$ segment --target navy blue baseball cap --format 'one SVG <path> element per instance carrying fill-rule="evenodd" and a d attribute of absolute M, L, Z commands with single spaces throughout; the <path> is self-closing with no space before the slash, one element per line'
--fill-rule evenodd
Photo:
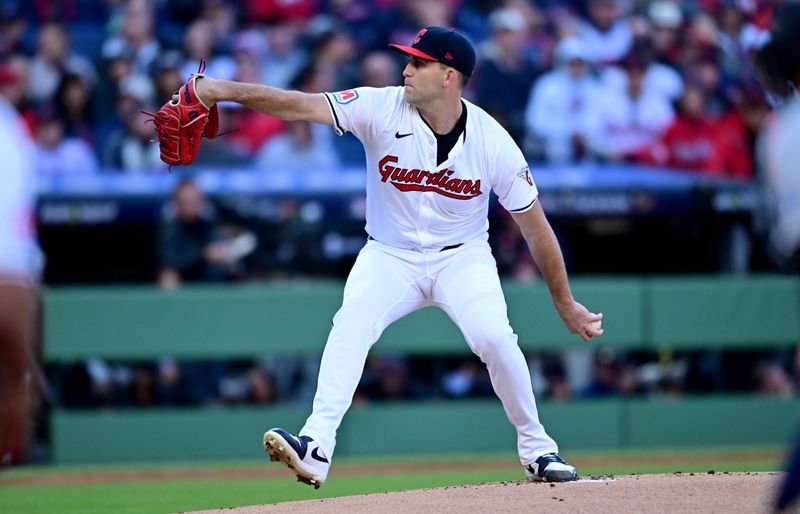
<path fill-rule="evenodd" d="M 468 77 L 472 74 L 476 60 L 475 51 L 467 39 L 453 28 L 447 28 L 432 26 L 421 29 L 412 42 L 412 46 L 406 46 L 394 44 L 388 46 L 396 52 L 426 60 L 438 62 L 452 67 Z"/>

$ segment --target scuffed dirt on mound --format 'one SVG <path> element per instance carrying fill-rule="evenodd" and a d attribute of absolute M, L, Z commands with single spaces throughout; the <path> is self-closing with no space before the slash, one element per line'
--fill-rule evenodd
<path fill-rule="evenodd" d="M 618 512 L 632 512 L 648 514 L 675 513 L 764 513 L 771 512 L 776 489 L 781 477 L 780 473 L 709 473 L 675 473 L 667 475 L 639 475 L 588 477 L 572 483 L 554 484 L 518 481 L 355 496 L 203 511 L 203 514 L 251 514 L 274 513 L 334 513 L 363 514 L 400 512 L 469 513 L 501 512 L 506 513 L 532 512 L 606 514 Z"/>

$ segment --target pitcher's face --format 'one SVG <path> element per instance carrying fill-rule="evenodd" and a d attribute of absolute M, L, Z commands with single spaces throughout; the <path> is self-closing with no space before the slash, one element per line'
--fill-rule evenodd
<path fill-rule="evenodd" d="M 426 103 L 436 99 L 443 92 L 442 85 L 446 77 L 446 67 L 435 61 L 430 61 L 411 56 L 408 63 L 403 72 L 404 82 L 404 93 L 406 101 L 413 105 L 418 105 Z"/>

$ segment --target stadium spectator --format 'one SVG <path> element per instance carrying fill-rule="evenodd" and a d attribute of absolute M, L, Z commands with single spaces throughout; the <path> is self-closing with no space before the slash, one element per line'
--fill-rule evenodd
<path fill-rule="evenodd" d="M 156 388 L 156 374 L 151 364 L 141 363 L 134 366 L 130 386 L 131 390 L 130 395 L 130 401 L 132 405 L 139 407 L 152 407 L 157 405 Z"/>
<path fill-rule="evenodd" d="M 277 399 L 277 394 L 273 377 L 265 370 L 258 366 L 243 362 L 228 364 L 217 384 L 216 400 L 226 405 L 233 405 L 250 404 L 263 406 L 274 403 Z"/>
<path fill-rule="evenodd" d="M 361 83 L 368 87 L 385 87 L 397 85 L 401 81 L 402 77 L 401 72 L 394 59 L 388 53 L 375 51 L 367 53 L 361 61 Z"/>
<path fill-rule="evenodd" d="M 247 384 L 248 396 L 248 403 L 259 405 L 266 405 L 274 403 L 277 398 L 277 393 L 274 378 L 268 374 L 266 370 L 258 366 L 253 366 L 245 372 L 245 379 Z"/>
<path fill-rule="evenodd" d="M 35 128 L 35 116 L 27 91 L 27 81 L 29 66 L 29 61 L 24 55 L 16 54 L 6 59 L 3 65 L 3 73 L 4 77 L 0 81 L 0 95 L 20 114 L 28 129 L 32 132 Z"/>
<path fill-rule="evenodd" d="M 646 63 L 632 55 L 623 62 L 624 78 L 616 87 L 606 87 L 600 109 L 601 130 L 604 135 L 593 140 L 593 151 L 609 160 L 616 161 L 620 160 L 635 162 L 650 153 L 664 131 L 673 122 L 674 114 L 671 102 L 666 96 L 646 87 Z M 618 89 L 623 83 L 625 88 Z"/>
<path fill-rule="evenodd" d="M 619 0 L 588 0 L 588 17 L 584 20 L 580 20 L 577 25 L 578 35 L 585 49 L 586 57 L 589 61 L 602 66 L 610 64 L 623 58 L 630 50 L 633 36 L 629 22 L 621 13 Z"/>
<path fill-rule="evenodd" d="M 191 23 L 184 34 L 183 49 L 186 59 L 181 69 L 180 75 L 184 81 L 192 74 L 198 72 L 198 66 L 202 58 L 206 60 L 206 73 L 212 76 L 219 76 L 229 80 L 234 78 L 236 71 L 235 61 L 229 55 L 220 55 L 216 54 L 217 42 L 214 27 L 210 21 L 200 19 Z"/>
<path fill-rule="evenodd" d="M 368 370 L 362 378 L 359 388 L 363 389 L 367 399 L 371 401 L 406 400 L 423 396 L 416 385 L 410 373 L 408 362 L 405 358 L 384 356 L 371 359 L 367 366 Z"/>
<path fill-rule="evenodd" d="M 396 59 L 385 52 L 379 51 L 371 51 L 361 59 L 360 82 L 363 86 L 376 88 L 394 86 L 402 82 L 402 75 Z M 337 158 L 342 166 L 363 166 L 364 160 L 364 150 L 362 145 L 353 135 L 348 133 L 341 137 L 334 138 L 333 143 Z"/>
<path fill-rule="evenodd" d="M 764 125 L 769 112 L 768 106 L 762 92 L 746 85 L 741 87 L 729 87 L 729 101 L 733 104 L 717 119 L 717 131 L 720 137 L 724 162 L 723 167 L 731 176 L 750 180 L 754 175 L 754 162 L 755 142 Z"/>
<path fill-rule="evenodd" d="M 0 57 L 8 58 L 12 55 L 20 55 L 24 50 L 25 39 L 28 23 L 20 7 L 15 5 L 6 3 L 0 11 Z"/>
<path fill-rule="evenodd" d="M 156 369 L 155 375 L 152 379 L 153 400 L 160 405 L 178 405 L 186 402 L 183 392 L 185 388 L 182 383 L 181 369 L 178 363 L 172 358 L 163 358 L 158 361 Z"/>
<path fill-rule="evenodd" d="M 238 362 L 233 362 L 226 365 L 225 370 L 217 384 L 217 398 L 223 405 L 240 405 L 247 401 L 249 393 L 249 387 L 246 372 L 250 363 Z"/>
<path fill-rule="evenodd" d="M 176 50 L 171 50 L 163 53 L 155 60 L 149 74 L 155 89 L 154 97 L 156 101 L 171 98 L 172 93 L 180 88 L 186 80 L 187 77 L 182 74 L 182 67 L 185 60 L 182 54 Z M 196 72 L 196 66 L 192 72 Z"/>
<path fill-rule="evenodd" d="M 359 72 L 359 64 L 356 58 L 358 53 L 355 41 L 352 37 L 339 23 L 327 16 L 318 16 L 311 20 L 306 28 L 306 37 L 309 41 L 311 63 L 316 66 L 330 69 L 336 79 L 332 85 L 332 90 L 341 90 L 356 86 Z"/>
<path fill-rule="evenodd" d="M 91 102 L 92 88 L 80 75 L 67 73 L 62 78 L 55 95 L 55 105 L 66 121 L 66 136 L 77 138 L 94 147 L 94 117 Z"/>
<path fill-rule="evenodd" d="M 535 263 L 530 255 L 527 243 L 516 228 L 516 224 L 508 213 L 499 209 L 496 209 L 502 227 L 490 236 L 500 276 L 512 277 L 516 280 L 523 282 L 532 282 L 538 280 L 540 275 Z"/>
<path fill-rule="evenodd" d="M 128 0 L 121 11 L 119 31 L 104 41 L 102 50 L 104 55 L 108 53 L 108 47 L 129 47 L 132 57 L 133 71 L 140 74 L 147 74 L 151 68 L 152 64 L 162 52 L 161 45 L 154 32 L 154 14 L 153 7 L 149 0 Z"/>
<path fill-rule="evenodd" d="M 185 282 L 223 280 L 226 274 L 224 266 L 224 252 L 214 210 L 198 187 L 190 181 L 183 181 L 176 187 L 170 204 L 167 208 L 160 228 L 159 241 L 159 258 L 160 268 L 158 282 L 161 287 L 167 289 L 176 288 Z"/>
<path fill-rule="evenodd" d="M 320 9 L 320 13 L 330 15 L 345 24 L 361 50 L 368 52 L 376 49 L 376 41 L 378 37 L 376 29 L 376 19 L 381 10 L 375 6 L 375 2 L 364 0 L 339 0 L 334 2 L 323 2 Z"/>
<path fill-rule="evenodd" d="M 719 31 L 714 18 L 702 12 L 698 12 L 688 20 L 685 27 L 683 28 L 680 51 L 670 62 L 679 69 L 687 80 L 702 83 L 707 89 L 707 93 L 714 90 L 708 86 L 715 83 L 710 80 L 712 76 L 702 76 L 708 71 L 702 69 L 705 62 L 715 62 L 720 52 L 717 45 Z M 721 76 L 718 70 L 715 74 Z M 697 67 L 701 68 L 698 74 Z"/>
<path fill-rule="evenodd" d="M 339 164 L 338 155 L 334 148 L 333 133 L 327 126 L 296 121 L 284 123 L 287 133 L 269 139 L 259 151 L 256 158 L 257 168 L 262 172 L 266 172 L 270 169 L 283 168 L 295 169 L 299 168 L 336 170 Z M 292 81 L 291 87 L 300 91 L 316 93 L 333 90 L 333 76 L 334 70 L 321 64 L 311 63 Z"/>
<path fill-rule="evenodd" d="M 746 19 L 744 13 L 733 5 L 722 5 L 717 13 L 716 18 L 719 29 L 717 43 L 721 51 L 719 62 L 721 70 L 728 76 L 740 76 L 752 68 L 749 54 L 753 43 L 748 35 L 751 31 L 746 30 Z"/>
<path fill-rule="evenodd" d="M 88 389 L 86 399 L 94 407 L 111 407 L 128 403 L 124 396 L 124 390 L 126 385 L 133 387 L 133 402 L 138 400 L 136 384 L 138 377 L 136 373 L 129 375 L 116 373 L 111 364 L 100 358 L 90 358 L 84 363 Z M 149 405 L 153 402 L 143 402 L 142 405 Z M 118 378 L 123 378 L 120 385 Z"/>
<path fill-rule="evenodd" d="M 52 104 L 47 104 L 37 109 L 36 146 L 36 161 L 37 173 L 44 175 L 71 175 L 97 173 L 99 165 L 91 147 L 83 140 L 73 137 L 66 137 L 66 126 L 60 114 Z"/>
<path fill-rule="evenodd" d="M 729 106 L 728 94 L 727 90 L 730 86 L 728 78 L 723 76 L 717 63 L 718 53 L 711 50 L 707 50 L 693 62 L 688 63 L 684 73 L 688 81 L 699 87 L 703 90 L 706 105 L 705 109 L 708 114 L 714 117 L 720 116 Z"/>
<path fill-rule="evenodd" d="M 28 93 L 32 101 L 39 103 L 52 101 L 65 72 L 70 72 L 78 75 L 91 86 L 95 84 L 97 79 L 95 70 L 90 61 L 85 57 L 71 52 L 68 37 L 63 27 L 58 22 L 49 22 L 39 27 L 37 51 L 30 63 L 30 68 L 28 74 Z"/>
<path fill-rule="evenodd" d="M 516 141 L 521 142 L 524 132 L 524 106 L 533 83 L 540 72 L 523 50 L 526 40 L 528 28 L 521 12 L 508 6 L 494 10 L 489 18 L 492 29 L 491 38 L 481 47 L 475 72 L 474 100 L 503 126 Z"/>
<path fill-rule="evenodd" d="M 96 141 L 97 154 L 104 154 L 105 139 L 126 121 L 107 106 L 115 104 L 121 80 L 134 74 L 151 73 L 158 82 L 153 104 L 164 102 L 168 89 L 196 70 L 198 57 L 209 58 L 210 75 L 229 76 L 228 72 L 211 69 L 224 64 L 237 80 L 265 83 L 283 88 L 310 62 L 330 68 L 331 90 L 348 87 L 357 73 L 357 62 L 363 72 L 368 59 L 357 59 L 376 49 L 384 56 L 385 42 L 413 34 L 421 24 L 459 25 L 486 49 L 466 96 L 488 109 L 518 138 L 531 127 L 524 121 L 526 89 L 533 80 L 529 72 L 549 64 L 551 34 L 576 35 L 584 44 L 585 61 L 605 68 L 629 54 L 645 61 L 644 91 L 658 90 L 673 99 L 681 92 L 681 79 L 670 66 L 680 67 L 692 81 L 703 83 L 714 114 L 730 121 L 728 90 L 752 74 L 746 54 L 764 41 L 773 6 L 765 0 L 732 4 L 710 0 L 693 7 L 667 0 L 631 4 L 617 0 L 590 0 L 585 3 L 550 1 L 535 5 L 519 0 L 499 5 L 486 1 L 436 2 L 431 0 L 314 2 L 293 2 L 291 6 L 210 0 L 197 4 L 183 0 L 131 0 L 102 6 L 90 13 L 78 13 L 59 7 L 23 7 L 4 12 L 3 24 L 9 51 L 23 51 L 38 36 L 39 44 L 29 83 L 51 93 L 38 93 L 32 88 L 22 103 L 51 99 L 60 75 L 77 72 L 84 79 L 95 74 L 87 53 L 101 49 L 103 84 L 85 80 L 93 95 L 95 117 L 93 137 L 78 129 L 84 141 Z M 263 115 L 241 120 L 237 111 L 227 116 L 240 132 L 224 140 L 252 155 L 284 126 Z M 54 19 L 79 22 L 110 34 L 101 48 L 89 48 L 85 43 L 70 45 L 68 34 Z M 175 73 L 174 64 L 154 64 L 176 54 L 164 50 L 185 44 L 189 54 L 180 73 Z M 602 82 L 624 90 L 625 71 L 614 68 L 603 72 Z M 569 146 L 588 157 L 593 151 L 590 141 L 579 135 Z M 335 148 L 345 164 L 355 164 L 360 155 L 339 149 Z M 533 145 L 532 157 L 549 154 Z M 577 18 L 572 10 L 584 8 L 585 19 Z M 67 120 L 69 133 L 76 131 L 76 122 Z M 653 40 L 650 49 L 639 42 Z M 72 66 L 73 57 L 84 64 Z M 746 138 L 753 134 L 747 125 Z"/>
<path fill-rule="evenodd" d="M 526 40 L 523 51 L 534 65 L 540 71 L 551 68 L 553 64 L 553 52 L 556 40 L 550 27 L 554 20 L 558 18 L 557 14 L 551 14 L 533 4 L 525 2 L 514 2 L 513 5 L 522 15 L 528 28 Z"/>
<path fill-rule="evenodd" d="M 473 359 L 465 359 L 454 369 L 444 374 L 441 379 L 440 387 L 445 396 L 451 398 L 463 398 L 481 396 L 489 396 L 493 394 L 490 378 L 485 368 Z"/>
<path fill-rule="evenodd" d="M 713 175 L 721 176 L 725 174 L 722 146 L 715 122 L 706 109 L 705 95 L 701 87 L 690 83 L 684 90 L 676 118 L 663 134 L 660 141 L 654 148 L 652 156 L 656 164 L 678 169 Z"/>
<path fill-rule="evenodd" d="M 598 136 L 600 107 L 602 103 L 602 89 L 600 83 L 590 73 L 586 50 L 583 43 L 575 38 L 567 38 L 558 44 L 556 51 L 556 68 L 542 76 L 533 86 L 525 115 L 526 130 L 529 141 L 526 145 L 528 151 L 535 154 L 539 153 L 531 141 L 541 141 L 543 147 L 541 152 L 549 161 L 563 163 L 583 160 L 589 158 L 590 141 Z"/>
<path fill-rule="evenodd" d="M 679 72 L 670 66 L 655 60 L 655 50 L 652 39 L 648 36 L 640 36 L 635 39 L 630 53 L 616 66 L 610 66 L 602 71 L 601 78 L 604 85 L 618 91 L 626 91 L 628 87 L 628 75 L 625 67 L 625 63 L 640 63 L 644 68 L 644 74 L 641 85 L 642 93 L 648 96 L 658 96 L 669 102 L 677 100 L 681 95 L 683 88 L 683 79 Z"/>
<path fill-rule="evenodd" d="M 780 363 L 774 362 L 761 362 L 756 370 L 757 380 L 757 389 L 759 393 L 766 395 L 788 398 L 794 397 L 796 388 L 789 375 Z"/>
<path fill-rule="evenodd" d="M 235 3 L 224 0 L 203 0 L 199 18 L 206 20 L 210 23 L 216 44 L 218 50 L 223 51 L 229 50 L 233 42 L 237 28 L 237 8 Z"/>
<path fill-rule="evenodd" d="M 311 61 L 307 66 L 300 70 L 290 83 L 290 88 L 309 93 L 319 93 L 327 91 L 332 91 L 335 84 L 335 70 L 329 67 Z"/>
<path fill-rule="evenodd" d="M 140 173 L 166 170 L 167 165 L 161 161 L 158 144 L 153 143 L 155 136 L 151 125 L 148 121 L 152 117 L 140 111 L 151 111 L 155 109 L 152 100 L 154 93 L 153 86 L 148 77 L 136 75 L 128 78 L 121 85 L 116 108 L 119 118 L 123 124 L 107 136 L 102 151 L 102 159 L 105 166 L 112 169 Z"/>
<path fill-rule="evenodd" d="M 451 2 L 443 2 L 435 0 L 398 0 L 394 2 L 387 2 L 388 8 L 382 11 L 376 20 L 375 29 L 378 35 L 377 46 L 373 49 L 385 50 L 388 44 L 394 41 L 411 41 L 419 31 L 419 27 L 438 26 L 452 26 L 455 3 Z"/>
<path fill-rule="evenodd" d="M 133 52 L 132 48 L 122 39 L 114 39 L 106 42 L 102 45 L 100 67 L 103 71 L 99 80 L 99 84 L 94 96 L 95 110 L 98 120 L 97 140 L 99 148 L 102 148 L 102 134 L 109 132 L 109 128 L 115 126 L 119 122 L 117 114 L 108 106 L 117 104 L 121 84 L 128 78 L 134 75 Z"/>
<path fill-rule="evenodd" d="M 260 82 L 275 87 L 286 88 L 299 71 L 307 64 L 307 58 L 298 46 L 298 28 L 291 24 L 272 24 L 265 29 L 266 45 L 266 52 L 260 64 L 262 72 Z"/>
<path fill-rule="evenodd" d="M 299 170 L 303 169 L 308 170 L 329 169 L 334 170 L 339 166 L 338 157 L 331 139 L 324 137 L 317 137 L 310 123 L 303 121 L 286 122 L 286 132 L 267 141 L 258 152 L 255 159 L 256 167 L 261 171 L 267 173 L 271 170 Z"/>
<path fill-rule="evenodd" d="M 583 397 L 634 396 L 640 392 L 640 384 L 634 368 L 628 360 L 610 349 L 602 349 L 596 353 L 590 383 L 582 392 Z"/>
<path fill-rule="evenodd" d="M 220 105 L 221 120 L 227 121 L 234 132 L 226 136 L 225 143 L 234 147 L 244 155 L 248 157 L 254 156 L 258 150 L 266 141 L 284 130 L 284 121 L 251 110 L 242 108 L 239 104 L 231 103 L 228 105 Z M 238 34 L 233 43 L 233 56 L 236 66 L 235 81 L 255 83 L 261 80 L 261 65 L 263 56 L 266 51 L 263 35 L 255 30 L 250 30 Z"/>
<path fill-rule="evenodd" d="M 560 359 L 555 359 L 551 358 L 546 360 L 543 366 L 542 373 L 544 379 L 546 383 L 545 395 L 550 401 L 563 402 L 568 401 L 572 396 L 572 392 L 570 384 L 567 378 L 567 374 L 564 366 Z"/>
<path fill-rule="evenodd" d="M 657 0 L 650 3 L 647 10 L 647 19 L 650 23 L 653 45 L 654 59 L 659 62 L 676 64 L 682 51 L 681 38 L 681 30 L 684 24 L 684 17 L 679 4 L 669 0 Z"/>

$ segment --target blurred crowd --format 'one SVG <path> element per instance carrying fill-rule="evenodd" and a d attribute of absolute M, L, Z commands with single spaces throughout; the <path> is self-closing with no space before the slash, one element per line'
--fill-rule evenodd
<path fill-rule="evenodd" d="M 478 50 L 478 63 L 464 96 L 485 109 L 505 127 L 533 162 L 628 162 L 745 179 L 754 177 L 754 143 L 771 106 L 758 84 L 750 55 L 766 41 L 774 4 L 766 0 L 503 0 L 300 0 L 289 2 L 247 0 L 3 0 L 0 4 L 0 93 L 19 109 L 36 141 L 38 173 L 53 175 L 165 172 L 147 115 L 172 95 L 205 57 L 209 76 L 313 92 L 402 84 L 403 58 L 386 51 L 388 42 L 408 43 L 422 26 L 455 26 L 469 37 Z M 70 407 L 224 404 L 258 404 L 311 399 L 316 375 L 314 360 L 288 360 L 181 362 L 167 357 L 156 362 L 116 363 L 101 360 L 53 365 L 47 370 L 59 404 Z M 558 401 L 599 396 L 679 395 L 686 392 L 749 391 L 780 395 L 794 395 L 800 379 L 800 353 L 703 352 L 683 355 L 582 351 L 530 356 L 529 362 L 538 396 Z M 196 165 L 247 168 L 260 172 L 292 167 L 332 169 L 363 165 L 363 149 L 352 137 L 336 138 L 328 127 L 276 119 L 223 103 L 221 131 L 239 129 L 223 138 L 205 142 Z M 234 279 L 261 234 L 219 223 L 217 213 L 196 185 L 182 181 L 165 210 L 158 238 L 159 285 L 169 289 L 185 282 Z M 473 358 L 374 357 L 369 361 L 355 401 L 475 397 L 493 395 L 485 368 Z M 492 240 L 502 274 L 525 280 L 538 275 L 517 230 L 499 228 Z M 276 244 L 268 253 L 276 260 L 298 253 L 299 236 L 283 237 L 280 230 L 291 230 L 291 219 L 318 220 L 321 214 L 288 201 L 274 207 L 283 228 L 269 231 Z M 353 239 L 321 240 L 321 252 L 355 252 L 364 243 L 361 235 Z M 357 226 L 364 221 L 354 205 Z"/>
<path fill-rule="evenodd" d="M 786 398 L 794 398 L 800 386 L 800 350 L 799 346 L 782 350 L 740 351 L 699 351 L 675 353 L 666 348 L 658 352 L 623 352 L 604 347 L 598 350 L 570 349 L 560 353 L 528 354 L 528 363 L 537 399 L 556 402 L 598 398 L 678 398 L 685 394 L 747 393 Z M 167 357 L 153 362 L 113 362 L 99 359 L 48 365 L 47 373 L 55 395 L 54 403 L 66 408 L 112 408 L 223 405 L 269 405 L 295 402 L 308 403 L 313 399 L 318 369 L 318 358 L 265 357 L 259 360 L 217 361 L 179 361 Z M 486 368 L 476 357 L 448 356 L 401 356 L 380 355 L 369 358 L 354 398 L 355 403 L 414 400 L 495 398 Z"/>
<path fill-rule="evenodd" d="M 98 173 L 166 173 L 147 112 L 155 112 L 206 58 L 208 75 L 316 93 L 365 86 L 382 87 L 402 84 L 403 58 L 386 50 L 389 42 L 408 44 L 422 26 L 456 27 L 474 43 L 479 57 L 464 97 L 485 109 L 506 128 L 531 161 L 561 164 L 605 162 L 639 164 L 746 180 L 755 178 L 754 147 L 773 102 L 759 85 L 751 54 L 766 42 L 776 0 L 229 0 L 0 0 L 0 94 L 20 111 L 36 145 L 38 174 L 65 177 Z M 157 281 L 162 288 L 175 288 L 186 282 L 265 278 L 268 272 L 343 275 L 363 243 L 364 199 L 353 200 L 344 216 L 353 229 L 322 230 L 327 219 L 319 205 L 291 199 L 245 207 L 276 223 L 253 224 L 220 211 L 193 182 L 180 182 L 163 213 L 157 239 Z M 106 408 L 201 405 L 264 405 L 310 401 L 315 391 L 318 358 L 269 358 L 234 361 L 183 361 L 165 356 L 154 362 L 113 362 L 100 359 L 47 364 L 48 405 L 70 408 Z M 788 397 L 796 395 L 800 384 L 800 347 L 770 351 L 634 352 L 579 349 L 527 356 L 537 398 L 556 402 L 602 397 L 676 397 L 684 394 L 742 392 Z M 275 119 L 228 103 L 220 105 L 222 138 L 206 141 L 194 166 L 252 170 L 253 174 L 293 168 L 335 170 L 364 165 L 363 149 L 352 136 L 336 137 L 330 127 Z M 374 356 L 369 359 L 354 402 L 494 397 L 485 366 L 473 356 Z M 516 226 L 493 208 L 491 242 L 501 276 L 534 281 L 539 273 Z"/>
<path fill-rule="evenodd" d="M 769 109 L 751 63 L 750 54 L 766 41 L 774 3 L 769 0 L 503 0 L 299 0 L 291 2 L 244 0 L 3 0 L 0 5 L 0 92 L 21 110 L 37 143 L 39 173 L 72 175 L 99 171 L 164 172 L 145 112 L 158 109 L 206 57 L 210 76 L 314 92 L 333 91 L 362 85 L 377 87 L 402 84 L 402 58 L 387 51 L 387 42 L 408 43 L 423 25 L 454 26 L 467 35 L 478 50 L 478 64 L 464 95 L 488 111 L 507 128 L 531 160 L 555 162 L 622 161 L 745 178 L 753 176 L 753 143 Z M 222 130 L 239 129 L 231 135 L 205 143 L 196 165 L 249 167 L 262 173 L 280 167 L 331 168 L 363 164 L 363 151 L 353 137 L 335 138 L 330 128 L 301 122 L 287 123 L 231 105 L 222 105 Z"/>

